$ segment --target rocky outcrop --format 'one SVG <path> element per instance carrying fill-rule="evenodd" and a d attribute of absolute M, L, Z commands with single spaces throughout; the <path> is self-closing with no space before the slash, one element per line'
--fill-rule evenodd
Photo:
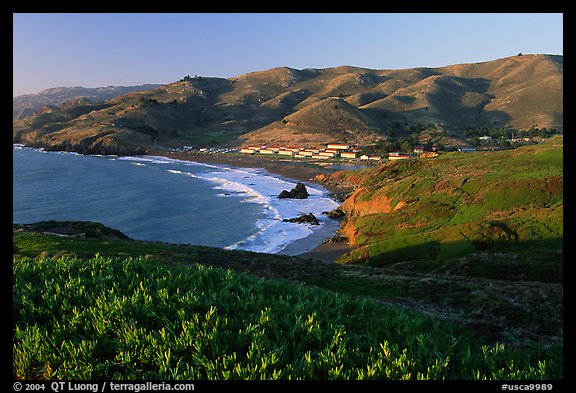
<path fill-rule="evenodd" d="M 293 189 L 289 191 L 283 190 L 278 196 L 278 198 L 286 198 L 301 199 L 305 199 L 309 197 L 309 194 L 304 184 L 300 183 L 297 183 L 294 189 Z"/>
<path fill-rule="evenodd" d="M 313 225 L 319 225 L 319 220 L 311 213 L 305 213 L 295 218 L 287 219 L 283 219 L 283 222 L 304 223 L 307 223 Z"/>
<path fill-rule="evenodd" d="M 55 138 L 41 137 L 36 137 L 36 134 L 29 134 L 13 138 L 13 143 L 21 143 L 29 147 L 42 148 L 48 151 L 69 151 L 84 154 L 117 155 L 137 155 L 148 154 L 149 150 L 142 146 L 124 143 L 119 143 L 112 140 L 107 134 L 103 133 L 99 135 L 82 138 L 75 140 L 60 140 Z"/>
<path fill-rule="evenodd" d="M 27 224 L 13 224 L 14 230 L 25 230 L 33 232 L 63 236 L 68 237 L 95 238 L 99 238 L 111 240 L 133 240 L 117 229 L 111 228 L 97 222 L 85 221 L 59 221 L 51 220 Z"/>
<path fill-rule="evenodd" d="M 339 235 L 335 235 L 330 237 L 329 237 L 322 241 L 322 244 L 340 244 L 348 242 L 348 240 L 345 236 Z"/>
<path fill-rule="evenodd" d="M 382 192 L 373 193 L 368 199 L 365 195 L 370 192 L 364 187 L 358 187 L 348 199 L 346 199 L 340 207 L 340 209 L 350 216 L 359 216 L 377 213 L 388 213 L 394 210 L 395 206 L 392 206 L 392 198 L 390 198 Z"/>
<path fill-rule="evenodd" d="M 355 188 L 355 184 L 344 178 L 343 175 L 347 171 L 339 171 L 332 174 L 319 174 L 314 177 L 314 180 L 325 184 L 329 186 L 336 187 L 342 189 L 349 189 L 351 190 Z M 345 195 L 350 194 L 342 192 L 341 194 Z"/>
<path fill-rule="evenodd" d="M 341 220 L 345 217 L 345 213 L 341 210 L 339 209 L 335 209 L 331 211 L 327 211 L 322 213 L 332 219 L 337 220 Z"/>

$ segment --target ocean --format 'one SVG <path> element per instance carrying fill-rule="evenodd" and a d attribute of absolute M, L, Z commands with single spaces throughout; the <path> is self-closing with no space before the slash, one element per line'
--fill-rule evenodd
<path fill-rule="evenodd" d="M 301 200 L 276 198 L 281 191 L 292 189 L 298 181 L 270 173 L 263 169 L 222 166 L 178 160 L 157 156 L 94 156 L 65 152 L 51 152 L 14 145 L 13 154 L 13 223 L 30 223 L 47 220 L 95 221 L 116 229 L 135 239 L 207 246 L 222 248 L 295 255 L 306 251 L 336 230 L 339 224 L 321 214 L 339 207 L 338 203 L 329 197 L 328 191 L 316 184 L 305 183 L 311 197 Z M 322 223 L 318 226 L 285 222 L 281 220 L 312 212 Z"/>

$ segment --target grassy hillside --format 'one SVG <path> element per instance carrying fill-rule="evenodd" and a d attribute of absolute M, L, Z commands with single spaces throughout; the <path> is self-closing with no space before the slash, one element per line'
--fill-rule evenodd
<path fill-rule="evenodd" d="M 329 141 L 338 142 L 346 142 L 356 145 L 366 145 L 383 138 L 377 125 L 367 116 L 354 106 L 339 98 L 328 98 L 309 105 L 298 111 L 293 113 L 279 121 L 243 136 L 244 144 L 254 145 L 263 144 L 287 146 L 321 146 Z"/>
<path fill-rule="evenodd" d="M 99 256 L 83 259 L 63 256 L 59 258 L 14 259 L 13 376 L 17 379 L 189 379 L 483 379 L 563 379 L 561 345 L 519 350 L 502 344 L 488 345 L 460 330 L 454 325 L 423 314 L 367 300 L 306 287 L 282 280 L 265 280 L 219 268 L 207 268 L 202 265 L 168 265 L 152 258 L 107 258 Z"/>
<path fill-rule="evenodd" d="M 215 145 L 247 145 L 255 143 L 277 143 L 316 146 L 322 143 L 341 141 L 357 144 L 374 144 L 391 130 L 397 135 L 406 133 L 411 125 L 433 125 L 457 136 L 461 128 L 490 126 L 501 127 L 509 126 L 524 130 L 534 127 L 563 129 L 563 56 L 525 55 L 472 64 L 465 64 L 436 68 L 418 68 L 399 70 L 375 70 L 352 67 L 298 70 L 285 67 L 250 73 L 230 79 L 200 77 L 188 78 L 149 90 L 131 93 L 108 100 L 105 107 L 78 110 L 75 118 L 68 117 L 69 109 L 50 107 L 50 117 L 37 113 L 13 123 L 13 140 L 35 146 L 99 153 L 133 149 L 143 150 L 186 145 L 202 146 Z"/>
<path fill-rule="evenodd" d="M 514 278 L 558 282 L 562 282 L 563 218 L 563 138 L 555 137 L 543 143 L 506 151 L 465 153 L 447 153 L 435 158 L 390 162 L 379 167 L 359 171 L 334 174 L 358 185 L 356 191 L 340 208 L 349 215 L 342 229 L 356 249 L 342 258 L 342 262 L 356 263 L 361 262 L 379 266 L 394 266 L 399 269 L 412 269 L 419 271 L 449 272 L 475 276 Z"/>
<path fill-rule="evenodd" d="M 303 378 L 332 378 L 324 366 L 318 368 L 317 358 L 337 332 L 331 328 L 343 325 L 346 332 L 346 360 L 341 375 L 347 378 L 415 378 L 419 371 L 426 375 L 426 364 L 434 369 L 437 357 L 430 355 L 436 350 L 451 358 L 448 368 L 443 366 L 430 378 L 489 378 L 542 377 L 556 378 L 562 373 L 561 354 L 563 323 L 562 284 L 464 277 L 447 274 L 425 274 L 356 265 L 326 263 L 294 257 L 134 240 L 127 238 L 117 231 L 95 223 L 81 222 L 45 222 L 31 225 L 15 225 L 13 234 L 15 325 L 18 333 L 15 348 L 14 374 L 18 377 L 40 378 L 51 374 L 64 377 L 130 378 L 135 375 L 166 377 L 181 370 L 176 376 L 184 378 L 200 375 L 234 378 L 244 375 L 288 378 L 288 370 Z M 268 306 L 286 333 L 285 324 L 294 326 L 294 318 L 306 318 L 315 312 L 322 317 L 322 338 L 298 354 L 279 350 L 286 345 L 304 345 L 281 332 L 272 333 L 267 329 L 253 340 L 265 339 L 264 348 L 279 360 L 275 370 L 254 370 L 253 358 L 247 359 L 247 347 L 234 341 L 218 344 L 230 356 L 236 351 L 238 369 L 226 373 L 215 364 L 207 366 L 225 352 L 212 352 L 201 366 L 184 350 L 179 321 L 184 317 L 171 314 L 185 306 L 194 308 L 196 303 L 180 302 L 180 296 L 202 294 L 203 313 L 214 306 L 219 316 L 230 317 L 224 306 L 242 310 L 251 306 L 252 313 L 232 316 L 238 329 L 241 320 L 252 321 Z M 397 348 L 400 358 L 404 347 L 415 364 L 408 366 L 398 359 L 404 370 L 386 369 L 390 364 L 387 360 L 375 374 L 370 371 L 379 361 L 372 357 L 383 339 Z M 161 344 L 150 342 L 150 348 L 141 362 L 134 360 L 143 354 L 134 345 L 124 348 L 120 336 L 124 330 L 114 332 L 119 323 L 138 328 L 130 340 L 145 342 L 159 336 L 163 327 L 167 336 Z M 86 234 L 86 239 L 42 234 L 54 228 L 74 228 Z M 310 350 L 314 366 L 297 363 Z M 131 311 L 122 317 L 118 316 L 117 307 L 125 311 L 140 310 L 142 319 Z M 169 364 L 160 365 L 169 345 L 171 349 Z M 528 370 L 540 366 L 539 361 L 546 362 L 546 370 Z M 212 277 L 213 286 L 205 286 L 206 281 L 205 274 Z M 36 298 L 52 298 L 54 302 L 34 302 Z M 107 324 L 98 319 L 101 314 L 108 315 Z M 186 320 L 193 321 L 194 315 L 186 311 Z M 346 313 L 341 312 L 338 304 L 346 304 Z M 201 327 L 195 327 L 194 334 L 202 335 Z M 165 289 L 171 296 L 158 298 Z M 241 307 L 231 302 L 242 301 Z M 282 304 L 275 308 L 276 299 Z"/>

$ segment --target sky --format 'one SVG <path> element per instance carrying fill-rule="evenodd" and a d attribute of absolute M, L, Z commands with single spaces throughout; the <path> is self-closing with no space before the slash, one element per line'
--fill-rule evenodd
<path fill-rule="evenodd" d="M 346 65 L 375 69 L 397 69 L 419 67 L 438 67 L 455 64 L 489 61 L 519 54 L 563 54 L 563 14 L 559 13 L 316 13 L 66 13 L 14 13 L 13 18 L 13 96 L 37 93 L 47 88 L 63 86 L 74 87 L 129 86 L 150 83 L 164 84 L 176 81 L 187 75 L 210 76 L 227 78 L 283 66 L 299 69 L 332 67 Z"/>

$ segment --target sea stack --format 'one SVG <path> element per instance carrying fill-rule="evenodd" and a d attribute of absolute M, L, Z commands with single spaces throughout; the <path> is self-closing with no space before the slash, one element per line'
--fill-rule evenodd
<path fill-rule="evenodd" d="M 295 188 L 290 191 L 283 190 L 278 196 L 278 198 L 288 198 L 301 199 L 305 199 L 309 197 L 309 194 L 304 184 L 300 183 L 297 183 L 295 187 Z"/>
<path fill-rule="evenodd" d="M 311 213 L 305 213 L 295 218 L 289 219 L 283 219 L 282 222 L 302 223 L 306 223 L 314 225 L 319 225 L 320 223 L 318 219 Z"/>

